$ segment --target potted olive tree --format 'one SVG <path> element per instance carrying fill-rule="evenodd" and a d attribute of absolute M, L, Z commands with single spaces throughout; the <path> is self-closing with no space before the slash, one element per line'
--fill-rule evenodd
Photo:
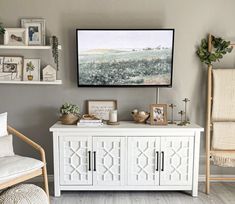
<path fill-rule="evenodd" d="M 30 81 L 34 80 L 33 79 L 32 71 L 34 71 L 35 67 L 32 62 L 33 61 L 29 61 L 26 65 L 26 72 L 30 72 L 29 73 L 27 76 L 28 80 Z"/>
<path fill-rule="evenodd" d="M 62 105 L 60 109 L 60 113 L 61 115 L 60 120 L 62 124 L 71 125 L 76 124 L 80 117 L 80 110 L 78 106 L 77 105 L 69 104 L 71 103 L 66 103 Z"/>

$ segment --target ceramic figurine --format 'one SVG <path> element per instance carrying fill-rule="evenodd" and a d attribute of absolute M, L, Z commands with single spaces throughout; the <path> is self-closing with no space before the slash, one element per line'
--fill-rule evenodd
<path fill-rule="evenodd" d="M 56 71 L 51 65 L 47 65 L 45 68 L 44 67 L 42 72 L 43 74 L 43 81 L 56 81 Z"/>

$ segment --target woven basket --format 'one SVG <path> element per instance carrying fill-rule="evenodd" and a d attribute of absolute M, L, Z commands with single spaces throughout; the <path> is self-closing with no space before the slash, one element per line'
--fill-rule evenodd
<path fill-rule="evenodd" d="M 63 114 L 60 118 L 61 123 L 65 125 L 73 125 L 77 123 L 79 119 L 79 117 L 73 114 Z"/>

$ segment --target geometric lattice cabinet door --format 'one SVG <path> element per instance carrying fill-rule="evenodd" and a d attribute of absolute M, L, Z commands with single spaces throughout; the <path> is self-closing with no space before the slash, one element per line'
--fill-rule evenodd
<path fill-rule="evenodd" d="M 61 136 L 60 138 L 59 136 L 60 142 L 59 141 L 60 147 L 60 184 L 63 185 L 92 185 L 92 173 L 89 169 L 89 156 L 88 151 L 91 151 L 92 143 L 92 138 L 88 136 L 84 137 L 68 136 L 65 137 Z"/>
<path fill-rule="evenodd" d="M 103 185 L 101 186 L 108 185 L 123 185 L 124 183 L 124 173 L 125 159 L 124 161 L 125 153 L 125 138 L 123 137 L 93 137 L 93 161 L 95 161 L 95 171 L 93 171 L 93 185 Z M 94 154 L 95 151 L 95 156 Z"/>
<path fill-rule="evenodd" d="M 162 137 L 161 140 L 161 152 L 164 152 L 164 155 L 162 155 L 161 153 L 161 159 L 164 156 L 163 161 L 160 163 L 163 163 L 163 171 L 160 172 L 160 185 L 191 185 L 192 183 L 192 178 L 193 156 L 193 141 L 194 137 Z"/>
<path fill-rule="evenodd" d="M 159 157 L 160 141 L 160 137 L 129 137 L 128 140 L 128 185 L 132 185 L 151 186 L 159 185 L 159 170 L 160 172 L 159 163 Z"/>

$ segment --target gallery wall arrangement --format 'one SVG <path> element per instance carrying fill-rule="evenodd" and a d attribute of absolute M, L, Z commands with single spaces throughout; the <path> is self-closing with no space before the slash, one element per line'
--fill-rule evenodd
<path fill-rule="evenodd" d="M 56 80 L 57 76 L 57 72 L 59 68 L 59 48 L 61 48 L 58 43 L 58 38 L 55 36 L 47 37 L 45 33 L 46 33 L 46 23 L 45 19 L 30 18 L 32 19 L 21 19 L 21 28 L 4 28 L 1 24 L 1 37 L 3 37 L 3 45 L 0 45 L 0 49 L 7 50 L 17 50 L 18 55 L 25 49 L 34 50 L 43 50 L 48 49 L 52 51 L 52 55 L 56 69 L 49 65 L 41 68 L 41 59 L 26 58 L 25 56 L 0 56 L 0 82 L 7 83 L 14 83 L 18 84 L 22 81 L 30 83 L 36 81 L 39 85 L 41 81 L 48 82 L 52 84 L 57 84 L 61 82 Z M 46 38 L 48 38 L 49 43 L 50 44 L 46 45 Z"/>

